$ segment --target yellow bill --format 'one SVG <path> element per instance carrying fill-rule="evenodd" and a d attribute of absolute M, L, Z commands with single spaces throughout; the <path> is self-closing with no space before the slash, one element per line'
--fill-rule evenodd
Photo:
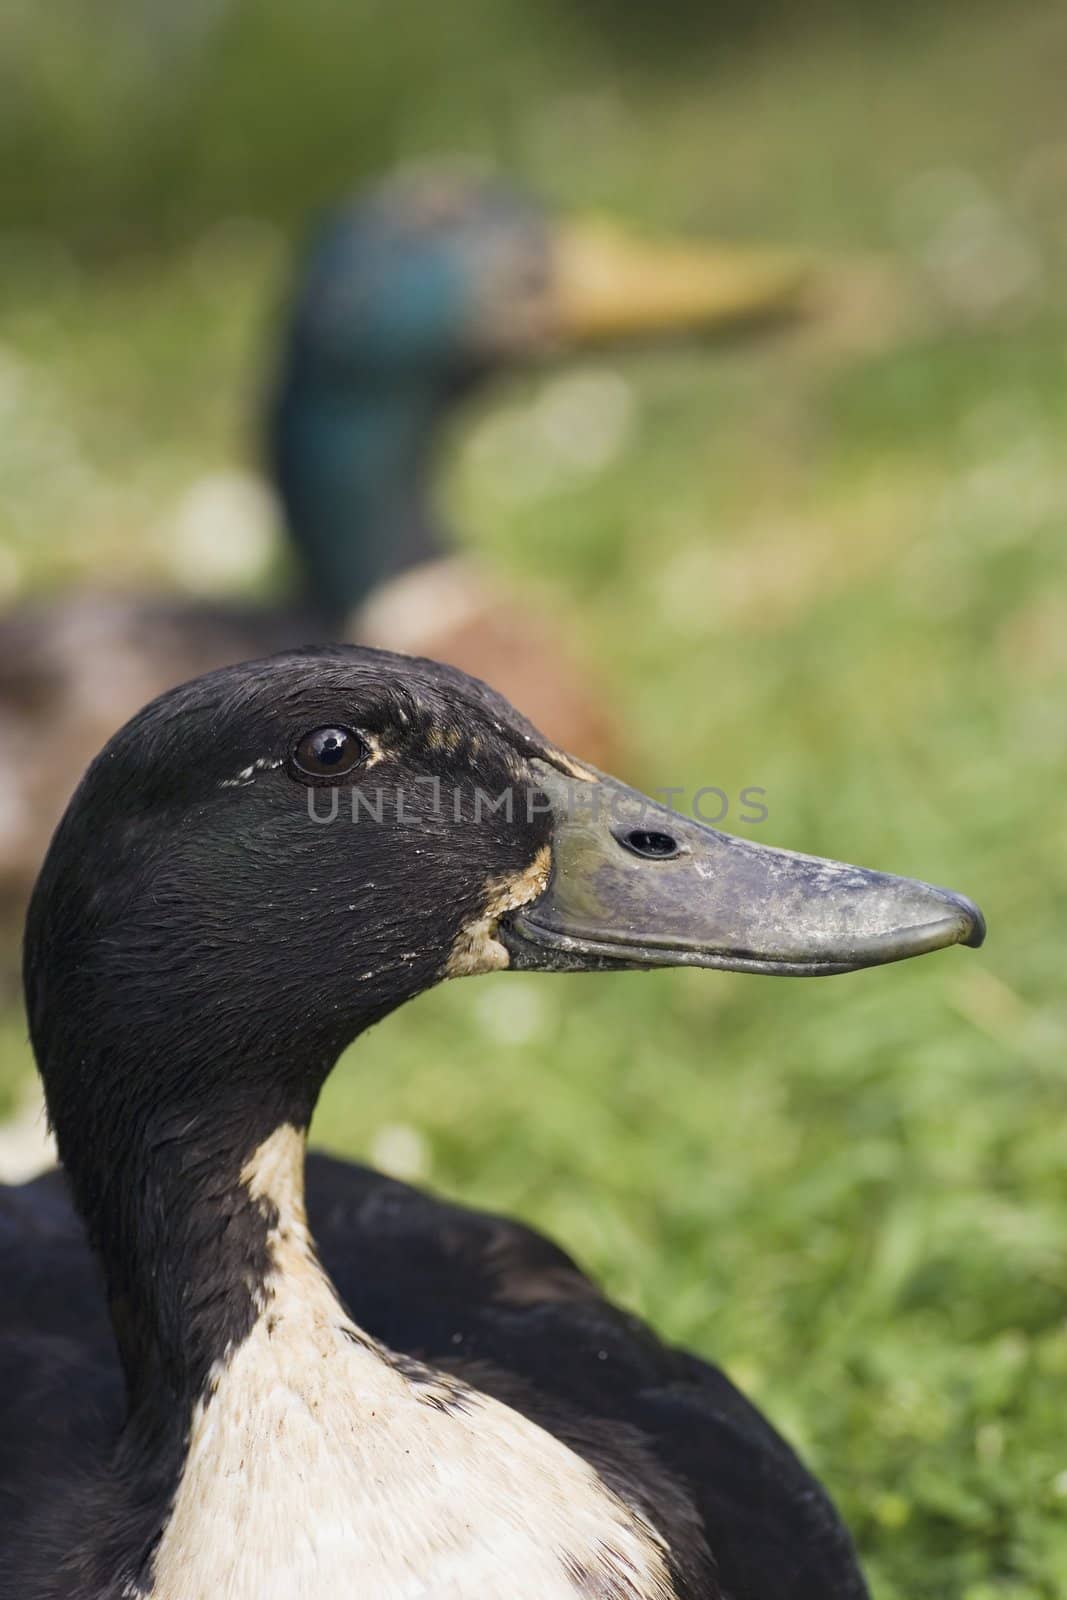
<path fill-rule="evenodd" d="M 711 330 L 784 317 L 801 311 L 811 274 L 809 264 L 796 253 L 641 239 L 607 220 L 560 222 L 553 231 L 553 261 L 557 334 L 566 343 L 598 343 L 677 331 Z"/>

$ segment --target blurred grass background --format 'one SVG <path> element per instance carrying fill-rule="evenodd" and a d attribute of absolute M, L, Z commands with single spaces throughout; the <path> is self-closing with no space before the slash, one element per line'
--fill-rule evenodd
<path fill-rule="evenodd" d="M 762 345 L 600 358 L 494 390 L 453 436 L 445 495 L 464 540 L 568 608 L 618 698 L 642 783 L 765 787 L 770 817 L 749 836 L 945 882 L 975 895 L 991 921 L 988 947 L 818 985 L 709 974 L 475 980 L 431 994 L 374 1032 L 332 1079 L 315 1127 L 317 1140 L 542 1226 L 665 1333 L 720 1359 L 812 1460 L 855 1530 L 879 1600 L 1053 1600 L 1067 1594 L 1067 1011 L 1063 974 L 1067 910 L 1067 590 L 1067 13 L 1057 4 L 908 7 L 639 7 L 624 0 L 464 0 L 457 5 L 211 0 L 97 0 L 76 10 L 12 0 L 0 31 L 0 595 L 86 579 L 220 588 L 269 585 L 280 561 L 272 509 L 254 480 L 257 397 L 291 241 L 310 208 L 393 161 L 441 149 L 482 157 L 559 203 L 605 207 L 647 226 L 759 237 L 878 261 L 828 325 Z M 0 1024 L 0 1111 L 13 1108 L 32 1071 L 15 1007 Z"/>

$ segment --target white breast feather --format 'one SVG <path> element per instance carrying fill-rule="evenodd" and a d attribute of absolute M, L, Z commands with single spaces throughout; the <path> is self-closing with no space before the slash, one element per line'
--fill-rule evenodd
<path fill-rule="evenodd" d="M 612 1494 L 586 1462 L 537 1425 L 486 1395 L 473 1395 L 468 1411 L 436 1408 L 355 1329 L 313 1256 L 301 1206 L 302 1137 L 289 1128 L 278 1130 L 257 1153 L 244 1174 L 254 1195 L 270 1195 L 282 1219 L 272 1237 L 274 1269 L 254 1331 L 216 1371 L 214 1394 L 194 1412 L 177 1498 L 156 1553 L 151 1600 L 573 1600 L 581 1592 L 563 1559 L 596 1572 L 613 1567 L 623 1595 L 639 1600 L 673 1600 L 662 1539 Z"/>

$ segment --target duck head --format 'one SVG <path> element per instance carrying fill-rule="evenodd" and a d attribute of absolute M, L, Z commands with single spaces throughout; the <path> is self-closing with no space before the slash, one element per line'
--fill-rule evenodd
<path fill-rule="evenodd" d="M 307 566 L 315 601 L 326 615 L 342 620 L 382 582 L 441 552 L 423 489 L 433 432 L 444 408 L 493 370 L 580 346 L 769 318 L 793 308 L 804 277 L 795 259 L 771 254 L 637 241 L 609 224 L 563 220 L 499 183 L 474 180 L 446 170 L 427 170 L 390 180 L 324 219 L 299 268 L 273 411 L 270 447 L 291 533 Z"/>
<path fill-rule="evenodd" d="M 491 689 L 451 668 L 377 651 L 341 646 L 300 651 L 218 671 L 162 696 L 125 726 L 90 768 L 59 827 L 39 879 L 28 918 L 25 965 L 29 1021 L 64 1159 L 75 1175 L 125 1131 L 215 1121 L 262 1128 L 281 1117 L 305 1126 L 321 1083 L 340 1052 L 362 1029 L 442 978 L 509 967 L 561 970 L 694 965 L 789 975 L 844 972 L 983 938 L 982 918 L 973 903 L 943 888 L 750 843 L 683 817 L 556 749 Z"/>

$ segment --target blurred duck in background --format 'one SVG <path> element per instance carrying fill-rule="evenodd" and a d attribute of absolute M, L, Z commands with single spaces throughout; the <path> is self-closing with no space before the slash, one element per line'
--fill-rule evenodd
<path fill-rule="evenodd" d="M 553 220 L 537 204 L 503 187 L 436 173 L 395 181 L 325 226 L 312 248 L 298 281 L 273 419 L 273 462 L 290 532 L 308 576 L 313 604 L 338 632 L 363 642 L 439 658 L 498 684 L 532 708 L 535 722 L 607 758 L 608 719 L 590 698 L 586 679 L 548 616 L 531 616 L 528 597 L 509 594 L 474 562 L 455 556 L 428 492 L 441 420 L 455 402 L 488 374 L 554 352 L 675 332 L 765 322 L 795 308 L 802 279 L 795 262 L 763 254 L 637 242 L 610 224 Z"/>
<path fill-rule="evenodd" d="M 611 721 L 562 622 L 455 554 L 430 498 L 434 448 L 445 413 L 474 386 L 496 371 L 580 347 L 689 331 L 759 326 L 798 309 L 805 277 L 795 260 L 771 253 L 675 243 L 642 243 L 603 223 L 566 222 L 504 186 L 438 169 L 394 177 L 324 220 L 300 267 L 286 322 L 269 420 L 269 460 L 304 577 L 304 591 L 283 609 L 87 593 L 17 610 L 0 621 L 0 909 L 8 919 L 20 915 L 45 847 L 78 773 L 98 747 L 144 700 L 209 669 L 306 643 L 345 638 L 446 661 L 495 684 L 562 747 L 581 748 L 605 767 L 618 762 Z"/>

